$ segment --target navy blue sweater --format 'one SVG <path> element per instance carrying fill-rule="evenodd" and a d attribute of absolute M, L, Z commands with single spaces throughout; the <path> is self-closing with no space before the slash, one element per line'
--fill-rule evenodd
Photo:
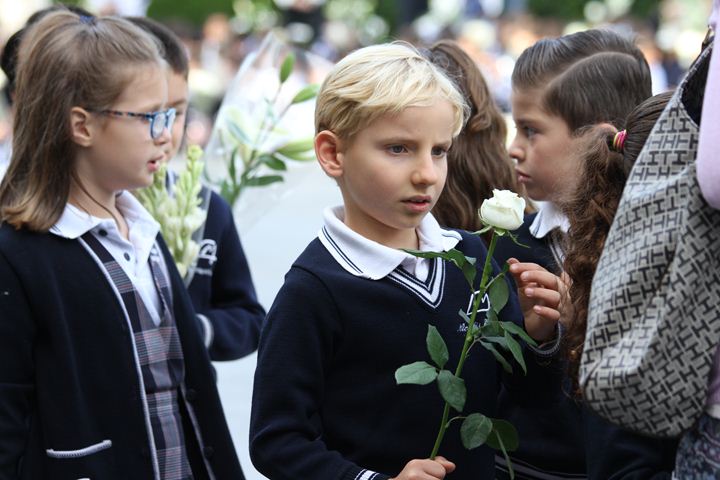
<path fill-rule="evenodd" d="M 515 465 L 518 480 L 548 478 L 537 472 L 552 473 L 560 477 L 586 476 L 592 480 L 668 480 L 673 467 L 676 441 L 651 439 L 625 430 L 606 421 L 587 409 L 573 393 L 564 358 L 560 356 L 548 361 L 528 353 L 526 360 L 528 371 L 526 383 L 519 389 L 506 382 L 500 396 L 500 416 L 507 419 L 517 427 L 520 438 L 520 448 L 511 455 Z M 545 239 L 537 239 L 530 234 L 529 227 L 537 214 L 526 215 L 524 224 L 516 231 L 520 242 L 531 248 L 522 248 L 504 237 L 499 240 L 494 256 L 499 264 L 512 257 L 524 262 L 533 262 L 557 274 L 560 270 Z M 499 458 L 497 479 L 509 478 Z M 527 395 L 527 390 L 532 390 L 532 396 Z"/>
<path fill-rule="evenodd" d="M 375 281 L 354 276 L 343 269 L 316 238 L 294 263 L 269 313 L 261 335 L 255 381 L 250 433 L 250 453 L 256 468 L 272 480 L 383 479 L 398 474 L 410 459 L 429 457 L 438 430 L 444 404 L 436 385 L 395 385 L 394 372 L 400 366 L 420 360 L 430 361 L 425 345 L 428 323 L 436 326 L 448 345 L 450 358 L 446 368 L 454 370 L 463 342 L 465 325 L 457 311 L 467 308 L 470 297 L 469 287 L 458 269 L 442 262 L 434 274 L 445 274 L 443 297 L 434 308 L 404 286 L 386 277 Z M 485 350 L 478 347 L 472 350 L 463 371 L 468 393 L 465 413 L 478 412 L 495 417 L 501 376 L 497 361 Z M 460 443 L 459 422 L 453 422 L 445 437 L 440 453 L 458 464 L 452 479 L 492 478 L 495 452 L 485 446 L 468 452 Z M 463 233 L 463 239 L 456 248 L 478 259 L 478 269 L 482 268 L 487 249 L 479 238 Z M 504 320 L 522 321 L 519 306 L 514 293 L 501 315 Z"/>
<path fill-rule="evenodd" d="M 187 288 L 196 312 L 207 317 L 213 327 L 213 340 L 209 347 L 209 352 L 212 359 L 218 361 L 237 359 L 256 351 L 261 323 L 265 316 L 265 311 L 257 300 L 250 272 L 236 228 L 231 210 L 227 202 L 214 192 L 211 192 L 198 261 L 195 268 L 191 270 L 191 280 Z"/>

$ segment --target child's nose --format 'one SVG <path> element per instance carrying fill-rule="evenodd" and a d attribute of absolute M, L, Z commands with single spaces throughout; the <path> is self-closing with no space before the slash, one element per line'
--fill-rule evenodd
<path fill-rule="evenodd" d="M 158 145 L 163 145 L 171 142 L 172 138 L 171 134 L 170 129 L 166 126 L 158 137 L 155 138 L 155 143 Z"/>
<path fill-rule="evenodd" d="M 524 161 L 525 152 L 523 148 L 521 143 L 521 139 L 516 135 L 513 140 L 508 149 L 508 153 L 511 158 L 516 160 L 518 163 Z"/>
<path fill-rule="evenodd" d="M 439 179 L 438 167 L 437 166 L 435 160 L 431 154 L 429 154 L 418 160 L 419 162 L 413 174 L 413 183 L 421 185 L 431 185 L 437 183 Z"/>

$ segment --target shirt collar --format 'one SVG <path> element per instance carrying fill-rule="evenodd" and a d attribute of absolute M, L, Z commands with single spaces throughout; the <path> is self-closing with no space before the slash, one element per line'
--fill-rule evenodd
<path fill-rule="evenodd" d="M 59 220 L 51 227 L 50 232 L 58 236 L 69 239 L 75 239 L 101 225 L 114 224 L 113 219 L 95 217 L 68 203 L 67 203 Z M 116 198 L 116 206 L 126 220 L 131 231 L 135 230 L 144 237 L 155 238 L 161 229 L 159 223 L 152 218 L 142 205 L 133 195 L 126 191 L 122 191 Z"/>
<path fill-rule="evenodd" d="M 366 238 L 349 228 L 344 222 L 344 207 L 340 206 L 332 208 L 326 208 L 324 212 L 324 225 L 318 235 L 319 239 L 336 261 L 347 271 L 356 276 L 377 280 L 386 276 L 402 264 L 418 261 L 418 258 L 400 250 L 388 247 Z M 442 229 L 432 215 L 428 214 L 423 219 L 417 230 L 421 251 L 447 251 L 455 247 L 462 238 L 459 232 Z"/>
<path fill-rule="evenodd" d="M 551 202 L 536 202 L 539 209 L 538 213 L 529 228 L 530 233 L 536 238 L 540 239 L 546 236 L 552 229 L 559 228 L 563 233 L 567 233 L 569 228 L 569 219 Z"/>

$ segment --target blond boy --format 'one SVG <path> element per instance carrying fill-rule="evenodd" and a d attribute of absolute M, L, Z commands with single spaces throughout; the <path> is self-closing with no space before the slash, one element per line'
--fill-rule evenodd
<path fill-rule="evenodd" d="M 465 326 L 457 310 L 467 308 L 470 292 L 460 271 L 440 260 L 419 259 L 403 252 L 401 248 L 434 251 L 456 248 L 483 263 L 487 251 L 480 239 L 464 232 L 443 230 L 429 213 L 443 190 L 447 169 L 446 154 L 464 122 L 466 105 L 451 81 L 414 49 L 401 43 L 362 48 L 340 61 L 324 82 L 317 101 L 315 151 L 324 173 L 335 179 L 342 193 L 344 206 L 326 209 L 322 230 L 292 266 L 268 316 L 259 347 L 251 424 L 251 456 L 257 469 L 272 479 L 441 479 L 454 470 L 453 478 L 490 478 L 493 471 L 493 453 L 487 446 L 471 452 L 461 446 L 456 424 L 449 431 L 440 453 L 450 458 L 425 459 L 433 446 L 444 403 L 436 388 L 395 384 L 394 373 L 398 367 L 427 357 L 425 338 L 429 324 L 435 325 L 446 340 L 454 363 L 462 347 Z M 477 350 L 466 364 L 464 376 L 468 391 L 467 410 L 493 415 L 500 378 L 499 366 L 488 352 Z M 544 339 L 554 334 L 555 319 L 531 315 L 525 326 L 534 337 Z M 523 314 L 514 294 L 501 316 L 522 323 Z"/>

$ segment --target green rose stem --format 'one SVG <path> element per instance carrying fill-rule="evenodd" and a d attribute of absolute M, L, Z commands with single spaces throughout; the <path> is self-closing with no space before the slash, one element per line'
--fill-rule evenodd
<path fill-rule="evenodd" d="M 460 376 L 469 351 L 474 342 L 473 329 L 480 304 L 486 292 L 488 279 L 492 268 L 492 258 L 497 242 L 497 236 L 494 230 L 491 230 L 491 239 L 485 261 L 479 290 L 473 301 L 473 306 L 466 335 L 458 364 L 455 371 L 455 376 L 459 378 Z M 448 420 L 450 408 L 450 404 L 446 401 L 445 402 L 440 428 L 431 454 L 429 459 L 435 459 L 449 424 Z M 472 282 L 469 286 L 473 289 Z"/>
<path fill-rule="evenodd" d="M 500 350 L 510 355 L 527 375 L 527 368 L 523 355 L 523 349 L 518 340 L 522 340 L 531 347 L 537 347 L 536 343 L 521 326 L 511 321 L 501 321 L 498 316 L 510 298 L 510 291 L 504 279 L 509 270 L 509 264 L 505 264 L 499 274 L 491 278 L 492 260 L 498 237 L 506 236 L 513 242 L 523 246 L 511 232 L 519 227 L 523 221 L 524 200 L 513 192 L 494 190 L 492 199 L 484 201 L 479 215 L 484 227 L 473 234 L 482 235 L 489 232 L 489 245 L 477 291 L 475 287 L 478 271 L 477 259 L 465 256 L 463 252 L 453 248 L 446 251 L 432 252 L 406 249 L 405 252 L 420 258 L 439 259 L 452 263 L 461 270 L 471 290 L 472 309 L 469 313 L 461 309 L 458 314 L 468 326 L 463 345 L 454 373 L 444 368 L 449 362 L 449 352 L 446 344 L 436 326 L 428 325 L 426 345 L 432 364 L 422 360 L 403 365 L 395 371 L 396 384 L 428 385 L 436 382 L 440 393 L 445 402 L 440 427 L 430 458 L 436 458 L 448 427 L 454 420 L 461 420 L 460 433 L 462 444 L 469 450 L 485 445 L 503 452 L 507 465 L 510 478 L 515 478 L 508 452 L 518 449 L 519 443 L 517 431 L 507 420 L 491 418 L 479 413 L 464 413 L 468 392 L 461 374 L 469 352 L 475 344 L 479 344 L 493 355 L 506 373 L 513 373 L 513 368 Z M 485 297 L 488 301 L 486 319 L 482 325 L 476 325 L 477 314 Z M 450 408 L 461 414 L 449 419 Z"/>

